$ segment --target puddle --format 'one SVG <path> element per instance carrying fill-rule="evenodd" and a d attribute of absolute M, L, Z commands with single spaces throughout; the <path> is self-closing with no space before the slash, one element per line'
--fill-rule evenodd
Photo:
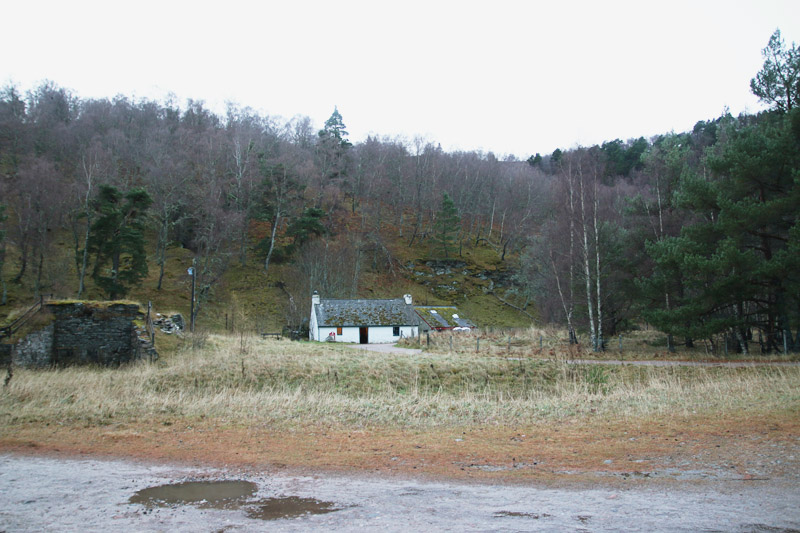
<path fill-rule="evenodd" d="M 162 507 L 191 504 L 203 508 L 230 510 L 243 509 L 250 518 L 265 520 L 276 520 L 286 518 L 295 518 L 308 515 L 329 513 L 342 510 L 332 502 L 320 501 L 312 498 L 288 497 L 268 498 L 257 500 L 251 499 L 258 489 L 257 484 L 246 481 L 199 481 L 197 482 L 186 482 L 152 487 L 138 491 L 129 499 L 129 503 Z"/>
<path fill-rule="evenodd" d="M 247 505 L 247 515 L 251 518 L 255 518 L 265 520 L 274 520 L 284 518 L 291 518 L 308 515 L 317 514 L 323 514 L 333 512 L 340 510 L 334 503 L 321 501 L 310 498 L 288 497 L 281 498 L 270 498 L 258 501 L 253 505 Z"/>
<path fill-rule="evenodd" d="M 200 481 L 196 482 L 188 482 L 152 487 L 138 491 L 129 499 L 130 503 L 142 504 L 148 506 L 169 506 L 183 504 L 198 504 L 202 507 L 221 509 L 228 509 L 236 507 L 248 498 L 255 494 L 257 490 L 257 484 L 246 481 Z"/>

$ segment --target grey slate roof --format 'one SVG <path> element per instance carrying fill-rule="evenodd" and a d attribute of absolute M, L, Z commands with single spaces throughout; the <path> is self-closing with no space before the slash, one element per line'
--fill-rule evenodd
<path fill-rule="evenodd" d="M 319 327 L 372 326 L 414 326 L 419 324 L 419 318 L 410 305 L 402 299 L 363 299 L 353 300 L 321 299 L 319 304 L 314 306 Z"/>
<path fill-rule="evenodd" d="M 434 328 L 444 327 L 448 328 L 455 327 L 468 327 L 472 328 L 476 327 L 474 323 L 460 316 L 457 308 L 453 306 L 415 306 L 415 310 L 422 319 Z M 458 315 L 458 318 L 454 318 L 453 315 Z"/>

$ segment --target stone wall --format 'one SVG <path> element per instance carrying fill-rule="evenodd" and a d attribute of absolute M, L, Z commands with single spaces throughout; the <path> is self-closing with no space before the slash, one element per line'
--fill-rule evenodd
<path fill-rule="evenodd" d="M 51 357 L 53 342 L 53 338 L 54 324 L 49 324 L 41 330 L 31 333 L 19 341 L 16 345 L 13 352 L 13 364 L 20 366 L 34 367 L 49 366 L 51 363 Z"/>
<path fill-rule="evenodd" d="M 114 366 L 144 357 L 155 358 L 155 350 L 145 341 L 140 338 L 141 331 L 136 325 L 136 321 L 143 321 L 144 317 L 137 304 L 106 302 L 55 302 L 45 304 L 46 309 L 55 316 L 54 321 L 43 329 L 28 335 L 17 343 L 13 357 L 14 363 L 23 366 L 35 366 L 96 364 L 106 366 Z"/>

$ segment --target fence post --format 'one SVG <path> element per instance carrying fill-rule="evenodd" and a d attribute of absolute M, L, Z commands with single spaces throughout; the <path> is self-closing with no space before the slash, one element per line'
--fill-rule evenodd
<path fill-rule="evenodd" d="M 480 339 L 478 336 L 476 339 L 476 353 L 479 353 L 479 347 Z"/>
<path fill-rule="evenodd" d="M 451 336 L 449 340 L 450 344 L 450 350 L 452 353 L 453 349 L 453 337 L 451 333 Z"/>
<path fill-rule="evenodd" d="M 430 339 L 429 332 L 426 332 L 426 341 L 428 348 L 430 345 Z"/>
<path fill-rule="evenodd" d="M 622 351 L 623 347 L 622 335 L 620 333 L 619 338 L 619 350 Z"/>

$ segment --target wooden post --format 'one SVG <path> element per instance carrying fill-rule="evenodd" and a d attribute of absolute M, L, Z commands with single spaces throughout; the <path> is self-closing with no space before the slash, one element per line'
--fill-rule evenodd
<path fill-rule="evenodd" d="M 478 337 L 476 337 L 476 353 L 479 353 L 479 348 L 480 338 Z"/>
<path fill-rule="evenodd" d="M 427 346 L 430 346 L 430 339 L 429 332 L 426 332 L 426 340 Z"/>
<path fill-rule="evenodd" d="M 453 337 L 451 333 L 451 336 L 449 340 L 450 344 L 450 350 L 452 353 L 453 349 Z"/>
<path fill-rule="evenodd" d="M 622 351 L 623 345 L 622 336 L 620 333 L 619 338 L 619 350 Z"/>

